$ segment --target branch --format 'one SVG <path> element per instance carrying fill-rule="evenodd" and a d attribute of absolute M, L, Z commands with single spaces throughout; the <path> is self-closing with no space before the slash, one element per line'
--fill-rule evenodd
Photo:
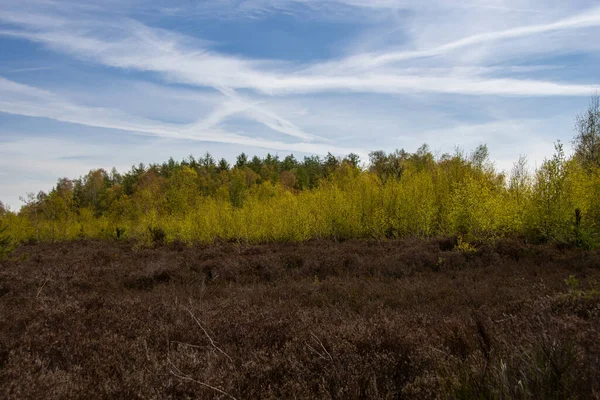
<path fill-rule="evenodd" d="M 170 359 L 167 359 L 168 363 L 174 368 L 170 370 L 171 374 L 180 379 L 193 382 L 207 388 L 211 389 L 228 397 L 233 400 L 238 400 L 228 393 L 223 390 L 192 378 L 183 374 L 172 362 Z"/>
<path fill-rule="evenodd" d="M 191 310 L 186 307 L 183 307 L 191 316 L 202 330 L 206 336 L 209 340 L 212 347 L 219 351 L 221 353 L 233 364 L 235 364 L 234 363 L 231 357 L 220 348 L 218 347 L 207 331 L 203 326 L 201 323 L 192 312 Z"/>
<path fill-rule="evenodd" d="M 38 298 L 42 290 L 45 287 L 46 283 L 50 280 L 47 278 L 39 288 L 36 295 L 36 298 Z"/>
<path fill-rule="evenodd" d="M 311 345 L 307 344 L 308 348 L 315 352 L 318 355 L 322 358 L 333 362 L 333 358 L 331 355 L 324 346 L 320 339 L 313 333 L 312 332 L 310 333 L 313 339 L 314 340 L 318 343 L 327 356 L 328 357 L 326 357 L 318 351 L 311 346 Z"/>

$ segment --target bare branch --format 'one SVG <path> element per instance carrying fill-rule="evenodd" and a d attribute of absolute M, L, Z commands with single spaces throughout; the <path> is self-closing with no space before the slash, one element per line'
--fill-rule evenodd
<path fill-rule="evenodd" d="M 36 298 L 38 298 L 41 293 L 41 292 L 49 280 L 48 277 L 39 288 L 36 295 Z"/>
<path fill-rule="evenodd" d="M 201 349 L 206 349 L 206 346 L 204 346 L 196 345 L 184 342 L 173 340 L 171 340 L 170 343 L 175 343 L 184 346 Z"/>
<path fill-rule="evenodd" d="M 206 336 L 209 340 L 212 347 L 219 351 L 221 353 L 233 364 L 234 364 L 232 358 L 220 348 L 218 347 L 207 331 L 203 326 L 202 324 L 196 317 L 192 312 L 191 310 L 186 307 L 183 308 L 191 315 L 191 316 L 202 330 Z"/>
<path fill-rule="evenodd" d="M 173 363 L 169 358 L 168 362 L 172 367 L 174 369 L 170 369 L 171 374 L 180 379 L 188 381 L 193 382 L 202 386 L 208 388 L 224 395 L 228 397 L 233 400 L 237 400 L 236 398 L 223 390 L 203 382 L 194 379 L 190 377 L 183 374 Z"/>
<path fill-rule="evenodd" d="M 326 358 L 322 353 L 318 351 L 309 344 L 307 344 L 308 348 L 310 349 L 318 355 L 325 360 L 332 361 L 333 361 L 333 357 L 331 355 L 324 346 L 320 339 L 313 333 L 312 332 L 310 333 L 314 341 L 318 343 L 321 348 L 327 356 Z"/>

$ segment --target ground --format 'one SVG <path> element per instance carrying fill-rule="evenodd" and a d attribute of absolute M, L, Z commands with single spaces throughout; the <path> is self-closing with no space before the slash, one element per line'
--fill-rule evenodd
<path fill-rule="evenodd" d="M 600 398 L 600 302 L 595 282 L 600 282 L 600 252 L 545 245 L 527 245 L 517 240 L 500 240 L 495 243 L 457 250 L 453 239 L 315 242 L 296 244 L 241 245 L 229 243 L 206 245 L 173 244 L 139 249 L 134 243 L 90 241 L 22 245 L 0 265 L 0 398 L 14 399 L 65 398 L 273 398 L 336 398 Z"/>

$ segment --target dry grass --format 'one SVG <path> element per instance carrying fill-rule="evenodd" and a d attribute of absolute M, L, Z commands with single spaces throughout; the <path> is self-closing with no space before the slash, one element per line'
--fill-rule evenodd
<path fill-rule="evenodd" d="M 90 241 L 22 246 L 0 266 L 0 398 L 274 398 L 416 398 L 600 398 L 600 303 L 597 293 L 587 285 L 600 277 L 600 253 L 543 246 L 528 246 L 516 241 L 503 241 L 468 254 L 452 250 L 453 240 L 376 242 L 311 242 L 302 244 L 243 246 L 228 244 L 189 247 L 177 244 L 150 249 L 136 249 L 131 244 Z M 574 274 L 579 287 L 569 289 L 564 280 Z"/>

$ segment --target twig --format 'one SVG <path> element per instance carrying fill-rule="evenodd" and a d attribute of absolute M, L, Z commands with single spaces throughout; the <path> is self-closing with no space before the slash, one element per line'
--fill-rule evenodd
<path fill-rule="evenodd" d="M 323 350 L 327 355 L 331 361 L 333 361 L 333 357 L 331 355 L 324 346 L 320 339 L 313 333 L 311 331 L 311 336 L 317 341 Z"/>
<path fill-rule="evenodd" d="M 175 343 L 186 346 L 196 348 L 203 349 L 207 347 L 205 346 L 196 345 L 184 342 L 172 340 L 171 339 L 170 343 Z"/>
<path fill-rule="evenodd" d="M 203 326 L 201 323 L 192 312 L 191 310 L 186 307 L 183 308 L 190 314 L 197 324 L 202 330 L 206 336 L 209 340 L 211 345 L 217 350 L 221 353 L 233 364 L 235 364 L 234 363 L 231 357 L 220 348 L 218 347 L 207 331 Z"/>
<path fill-rule="evenodd" d="M 310 333 L 313 339 L 314 340 L 318 343 L 327 356 L 326 358 L 321 352 L 320 352 L 315 349 L 309 344 L 307 344 L 308 347 L 318 355 L 325 360 L 328 360 L 333 362 L 333 358 L 331 355 L 324 346 L 322 342 L 320 340 L 313 332 Z"/>
<path fill-rule="evenodd" d="M 307 347 L 321 358 L 326 361 L 329 361 L 326 357 L 314 348 L 309 344 L 307 342 Z"/>
<path fill-rule="evenodd" d="M 228 397 L 233 400 L 238 400 L 228 393 L 223 390 L 192 378 L 183 374 L 172 362 L 169 358 L 168 363 L 174 368 L 170 370 L 171 374 L 180 379 L 190 381 L 198 384 L 204 387 L 211 389 L 224 395 Z"/>
<path fill-rule="evenodd" d="M 42 290 L 45 286 L 46 284 L 49 280 L 49 278 L 47 278 L 38 290 L 36 296 L 36 298 L 38 298 Z"/>

